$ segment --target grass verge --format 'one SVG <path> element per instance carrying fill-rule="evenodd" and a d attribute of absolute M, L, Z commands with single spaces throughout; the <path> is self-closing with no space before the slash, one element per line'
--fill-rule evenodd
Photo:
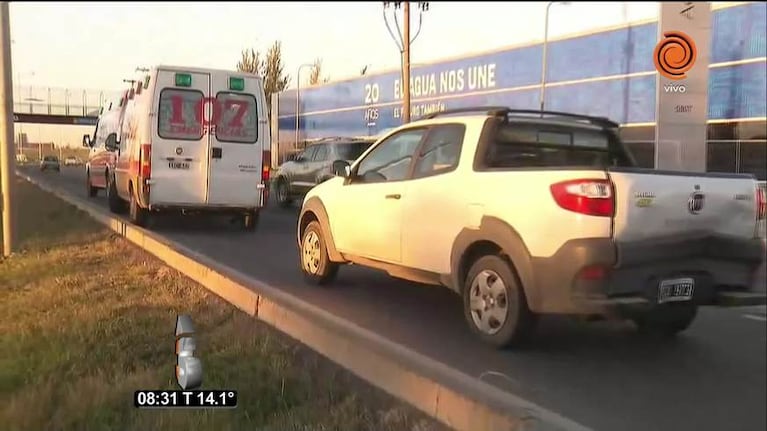
<path fill-rule="evenodd" d="M 178 429 L 251 430 L 443 430 L 442 426 L 372 387 L 314 352 L 241 312 L 176 271 L 97 224 L 84 213 L 21 179 L 18 189 L 22 251 L 0 263 L 0 392 L 4 401 L 0 407 L 0 422 L 4 430 L 174 430 Z M 232 410 L 136 410 L 133 405 L 133 392 L 138 389 L 175 389 L 174 324 L 177 313 L 191 313 L 198 332 L 199 357 L 205 370 L 204 387 L 239 390 L 239 408 Z"/>

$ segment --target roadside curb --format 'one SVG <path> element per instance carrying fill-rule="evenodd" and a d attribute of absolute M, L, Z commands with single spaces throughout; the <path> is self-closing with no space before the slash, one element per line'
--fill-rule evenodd
<path fill-rule="evenodd" d="M 48 185 L 17 170 L 17 175 L 88 213 L 93 218 L 200 284 L 246 313 L 285 333 L 380 389 L 410 404 L 436 420 L 458 431 L 518 431 L 541 430 L 564 431 L 592 431 L 586 427 L 548 410 L 449 367 L 286 293 L 275 287 L 248 276 L 186 247 L 115 217 L 106 210 L 68 192 Z"/>

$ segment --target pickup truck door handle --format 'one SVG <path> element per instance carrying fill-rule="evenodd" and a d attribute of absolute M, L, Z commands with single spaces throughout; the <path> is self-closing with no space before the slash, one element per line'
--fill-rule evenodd
<path fill-rule="evenodd" d="M 218 147 L 213 147 L 211 157 L 219 159 L 222 158 L 222 148 Z"/>
<path fill-rule="evenodd" d="M 387 199 L 395 199 L 397 200 L 401 198 L 401 195 L 399 194 L 389 194 L 384 197 Z"/>

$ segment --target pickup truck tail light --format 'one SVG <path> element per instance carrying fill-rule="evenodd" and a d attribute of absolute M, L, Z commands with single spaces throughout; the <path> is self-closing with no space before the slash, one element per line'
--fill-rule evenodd
<path fill-rule="evenodd" d="M 271 152 L 267 150 L 263 150 L 262 160 L 261 181 L 265 184 L 269 181 L 270 177 Z"/>
<path fill-rule="evenodd" d="M 767 191 L 763 188 L 757 185 L 755 195 L 755 199 L 757 210 L 757 220 L 763 220 L 767 215 Z"/>
<path fill-rule="evenodd" d="M 143 144 L 140 149 L 140 176 L 145 179 L 151 177 L 151 144 Z"/>
<path fill-rule="evenodd" d="M 555 201 L 561 208 L 574 212 L 586 215 L 608 217 L 613 217 L 615 208 L 613 187 L 608 180 L 598 179 L 578 179 L 552 184 L 550 188 L 551 193 Z"/>

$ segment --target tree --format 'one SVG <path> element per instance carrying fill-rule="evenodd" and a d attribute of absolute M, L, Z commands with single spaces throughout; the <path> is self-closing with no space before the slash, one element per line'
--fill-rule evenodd
<path fill-rule="evenodd" d="M 290 80 L 290 76 L 284 73 L 284 65 L 281 56 L 281 42 L 276 40 L 268 50 L 264 62 L 262 75 L 264 79 L 264 83 L 267 100 L 271 101 L 271 95 L 282 91 L 286 89 Z"/>
<path fill-rule="evenodd" d="M 263 60 L 262 60 L 259 52 L 251 48 L 250 51 L 246 49 L 242 51 L 241 56 L 241 60 L 238 62 L 236 67 L 238 71 L 254 74 L 261 75 L 263 68 Z"/>
<path fill-rule="evenodd" d="M 322 58 L 316 58 L 313 64 L 312 70 L 309 79 L 309 85 L 316 85 L 321 83 L 325 83 L 329 82 L 330 78 L 328 77 L 321 78 L 322 72 Z"/>
<path fill-rule="evenodd" d="M 261 76 L 264 83 L 264 90 L 269 110 L 271 109 L 271 95 L 286 89 L 290 80 L 290 76 L 284 73 L 284 67 L 281 56 L 281 42 L 275 41 L 267 51 L 265 58 L 262 58 L 261 53 L 253 48 L 243 50 L 241 54 L 241 58 L 236 67 L 238 71 L 254 74 Z"/>

